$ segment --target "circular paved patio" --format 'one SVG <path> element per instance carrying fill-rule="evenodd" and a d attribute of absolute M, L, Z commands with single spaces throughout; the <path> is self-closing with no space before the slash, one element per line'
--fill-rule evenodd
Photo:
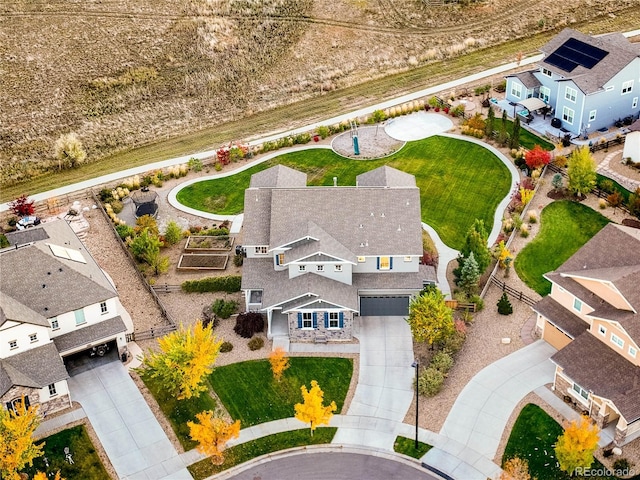
<path fill-rule="evenodd" d="M 390 136 L 398 140 L 405 141 L 413 141 L 422 139 L 434 135 L 445 132 L 453 127 L 453 121 L 443 114 L 435 113 L 429 113 L 421 111 L 409 115 L 398 117 L 388 121 L 385 127 L 385 132 Z"/>

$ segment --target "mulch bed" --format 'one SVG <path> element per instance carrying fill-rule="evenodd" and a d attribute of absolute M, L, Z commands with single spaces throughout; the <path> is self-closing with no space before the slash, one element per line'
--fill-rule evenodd
<path fill-rule="evenodd" d="M 178 268 L 191 268 L 196 269 L 200 268 L 207 269 L 225 269 L 228 259 L 228 255 L 214 254 L 186 254 L 181 256 Z"/>
<path fill-rule="evenodd" d="M 640 229 L 640 221 L 632 219 L 626 219 L 622 220 L 622 225 Z"/>

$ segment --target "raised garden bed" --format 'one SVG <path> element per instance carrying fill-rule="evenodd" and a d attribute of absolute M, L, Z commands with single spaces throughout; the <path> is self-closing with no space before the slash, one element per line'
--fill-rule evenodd
<path fill-rule="evenodd" d="M 231 251 L 234 241 L 234 237 L 226 236 L 189 236 L 185 246 L 184 251 L 188 253 L 197 252 Z"/>
<path fill-rule="evenodd" d="M 215 254 L 193 253 L 182 254 L 177 267 L 180 270 L 225 270 L 228 260 L 228 254 Z"/>

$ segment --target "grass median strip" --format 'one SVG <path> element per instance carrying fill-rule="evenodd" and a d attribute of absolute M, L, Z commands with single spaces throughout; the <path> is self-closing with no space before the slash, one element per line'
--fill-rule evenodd
<path fill-rule="evenodd" d="M 201 480 L 257 457 L 282 450 L 309 445 L 330 444 L 337 430 L 333 427 L 321 427 L 316 429 L 312 437 L 308 429 L 290 431 L 271 435 L 231 447 L 224 452 L 225 458 L 223 465 L 215 465 L 207 458 L 187 467 L 195 480 Z"/>
<path fill-rule="evenodd" d="M 419 441 L 417 450 L 415 447 L 415 439 L 411 439 L 403 436 L 398 436 L 394 443 L 394 451 L 414 458 L 419 459 L 427 453 L 433 447 L 430 445 Z"/>

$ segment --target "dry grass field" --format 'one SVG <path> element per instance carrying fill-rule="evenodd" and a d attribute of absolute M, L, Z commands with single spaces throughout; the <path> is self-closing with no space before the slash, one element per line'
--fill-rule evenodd
<path fill-rule="evenodd" d="M 56 167 L 52 147 L 61 133 L 76 132 L 88 152 L 87 162 L 95 163 L 116 152 L 207 129 L 281 106 L 344 89 L 501 43 L 569 25 L 582 26 L 598 21 L 598 29 L 640 25 L 640 2 L 636 0 L 537 0 L 487 0 L 469 5 L 429 6 L 425 0 L 138 0 L 27 0 L 0 2 L 0 187 L 35 178 Z M 360 99 L 356 93 L 348 102 L 356 105 Z"/>

